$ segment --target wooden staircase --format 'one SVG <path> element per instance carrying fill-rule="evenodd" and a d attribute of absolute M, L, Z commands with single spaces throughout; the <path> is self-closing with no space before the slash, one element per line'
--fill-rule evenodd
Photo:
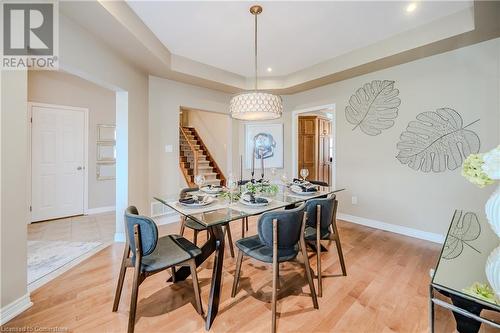
<path fill-rule="evenodd" d="M 189 127 L 180 127 L 179 133 L 180 155 L 180 168 L 189 187 L 193 187 L 197 185 L 194 182 L 194 177 L 197 173 L 205 176 L 205 184 L 220 185 L 225 185 L 226 180 L 220 169 L 200 137 L 195 128 Z"/>

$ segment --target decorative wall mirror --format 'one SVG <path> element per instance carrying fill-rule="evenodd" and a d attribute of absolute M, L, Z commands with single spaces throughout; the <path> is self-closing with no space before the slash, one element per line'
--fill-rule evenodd
<path fill-rule="evenodd" d="M 97 180 L 112 180 L 116 179 L 116 163 L 112 162 L 114 163 L 98 163 L 97 166 L 96 170 L 97 176 Z"/>
<path fill-rule="evenodd" d="M 110 125 L 98 124 L 97 127 L 97 141 L 100 142 L 111 142 L 109 141 L 115 142 L 116 140 L 116 126 L 114 125 Z"/>
<path fill-rule="evenodd" d="M 106 161 L 107 162 L 115 162 L 116 160 L 116 147 L 114 143 L 101 142 L 97 142 L 97 161 L 100 162 Z"/>

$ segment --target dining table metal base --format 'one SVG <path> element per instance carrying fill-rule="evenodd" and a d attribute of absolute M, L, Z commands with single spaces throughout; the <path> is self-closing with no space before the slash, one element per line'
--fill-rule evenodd
<path fill-rule="evenodd" d="M 195 258 L 196 266 L 198 267 L 202 264 L 215 252 L 208 305 L 208 309 L 206 318 L 205 329 L 208 331 L 213 323 L 217 315 L 219 306 L 222 281 L 222 277 L 225 242 L 225 237 L 222 224 L 208 227 L 210 233 L 210 237 L 207 241 L 201 248 L 202 253 Z M 175 271 L 175 275 L 168 280 L 170 282 L 176 281 L 174 283 L 185 280 L 191 273 L 189 267 L 182 267 Z"/>

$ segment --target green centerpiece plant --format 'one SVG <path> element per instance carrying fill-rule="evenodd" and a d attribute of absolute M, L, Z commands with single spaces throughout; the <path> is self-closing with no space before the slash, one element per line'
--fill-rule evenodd
<path fill-rule="evenodd" d="M 279 190 L 279 188 L 276 184 L 272 184 L 268 181 L 261 181 L 263 182 L 258 182 L 254 183 L 250 182 L 246 183 L 243 187 L 242 192 L 249 192 L 255 195 L 257 195 L 272 196 L 277 194 Z"/>

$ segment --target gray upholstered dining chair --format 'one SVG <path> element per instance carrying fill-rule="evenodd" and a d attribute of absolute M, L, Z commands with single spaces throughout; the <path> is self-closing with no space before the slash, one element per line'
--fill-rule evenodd
<path fill-rule="evenodd" d="M 315 243 L 317 258 L 317 267 L 318 289 L 318 296 L 322 298 L 322 283 L 321 260 L 321 240 L 328 240 L 330 245 L 332 241 L 335 241 L 343 276 L 347 275 L 340 239 L 336 222 L 336 215 L 338 204 L 335 194 L 325 198 L 320 198 L 312 199 L 306 202 L 307 219 L 304 237 L 306 241 Z"/>
<path fill-rule="evenodd" d="M 132 333 L 134 330 L 139 285 L 149 276 L 172 267 L 179 266 L 189 266 L 193 282 L 194 292 L 197 311 L 202 316 L 203 312 L 197 276 L 195 258 L 202 252 L 199 248 L 183 237 L 178 235 L 169 235 L 158 238 L 158 231 L 155 222 L 148 217 L 139 215 L 138 210 L 133 206 L 129 206 L 125 212 L 125 228 L 127 237 L 120 271 L 113 306 L 113 312 L 117 312 L 127 267 L 134 267 L 134 274 L 131 297 L 128 327 L 128 333 Z"/>
<path fill-rule="evenodd" d="M 272 332 L 276 332 L 276 309 L 277 293 L 279 273 L 279 263 L 293 260 L 301 252 L 303 257 L 306 275 L 310 290 L 314 308 L 319 309 L 318 305 L 305 244 L 304 235 L 306 218 L 305 205 L 301 206 L 292 210 L 287 210 L 267 212 L 260 216 L 258 223 L 258 235 L 240 239 L 236 243 L 237 249 L 239 249 L 231 297 L 235 297 L 238 285 L 243 257 L 245 255 L 266 263 L 272 263 L 273 270 L 272 287 Z"/>
<path fill-rule="evenodd" d="M 201 224 L 190 218 L 186 218 L 185 216 L 181 216 L 180 234 L 183 235 L 186 227 L 193 230 L 194 234 L 193 239 L 194 244 L 197 245 L 197 240 L 199 232 L 206 230 L 207 234 L 207 239 L 209 236 L 209 232 L 207 227 Z M 227 235 L 231 257 L 235 258 L 234 257 L 234 248 L 233 244 L 231 231 L 229 223 L 224 226 L 224 231 Z M 185 188 L 181 190 L 179 194 L 180 198 L 191 192 L 195 192 L 200 189 L 197 187 L 192 187 L 190 188 Z"/>

